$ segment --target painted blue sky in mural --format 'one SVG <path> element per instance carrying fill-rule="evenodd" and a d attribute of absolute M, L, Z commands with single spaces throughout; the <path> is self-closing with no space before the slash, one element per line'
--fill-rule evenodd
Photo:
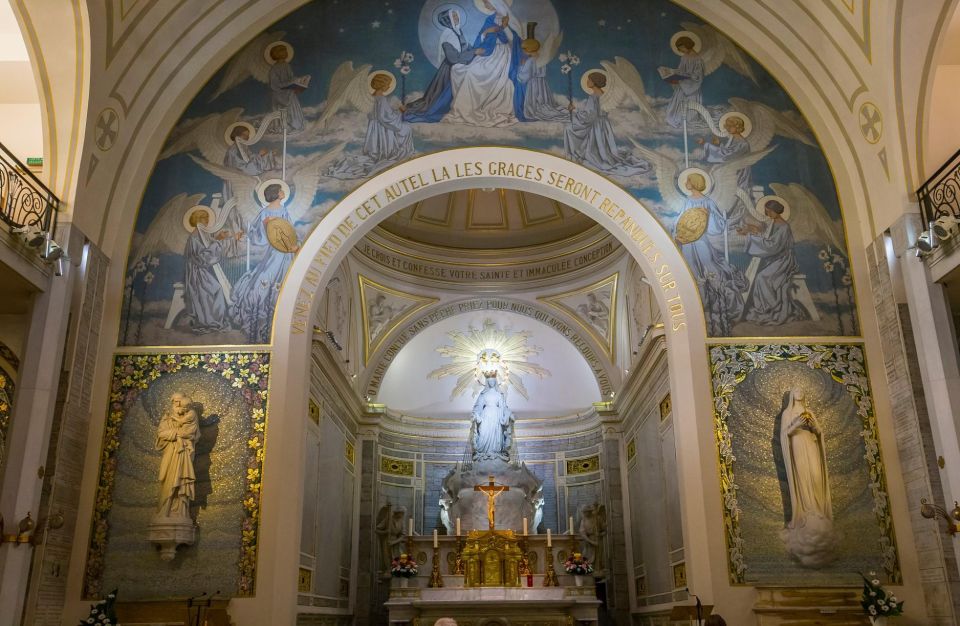
<path fill-rule="evenodd" d="M 121 337 L 126 345 L 192 345 L 267 343 L 279 287 L 300 243 L 339 199 L 381 170 L 420 154 L 469 145 L 521 146 L 562 156 L 608 176 L 644 202 L 674 237 L 698 282 L 711 336 L 858 335 L 843 229 L 832 175 L 812 132 L 783 88 L 756 62 L 703 20 L 665 1 L 471 0 L 411 2 L 330 0 L 301 7 L 253 39 L 202 88 L 172 132 L 151 177 L 139 213 L 128 268 Z"/>

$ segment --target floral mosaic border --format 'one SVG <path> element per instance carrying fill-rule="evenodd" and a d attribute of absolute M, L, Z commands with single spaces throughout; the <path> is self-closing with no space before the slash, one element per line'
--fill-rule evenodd
<path fill-rule="evenodd" d="M 854 401 L 861 421 L 861 436 L 864 441 L 875 514 L 881 533 L 879 544 L 883 567 L 890 583 L 898 583 L 902 580 L 887 491 L 884 467 L 881 458 L 877 425 L 870 393 L 863 351 L 860 346 L 848 344 L 773 344 L 769 345 L 713 345 L 709 350 L 711 364 L 714 405 L 714 426 L 719 455 L 719 468 L 728 556 L 728 573 L 732 584 L 744 584 L 748 567 L 744 560 L 740 521 L 741 510 L 737 498 L 738 487 L 734 472 L 735 458 L 732 439 L 727 423 L 730 403 L 735 389 L 750 373 L 776 361 L 790 361 L 804 363 L 810 368 L 825 371 L 837 382 L 843 385 Z"/>
<path fill-rule="evenodd" d="M 100 469 L 84 579 L 83 594 L 85 599 L 94 599 L 103 596 L 102 579 L 109 529 L 107 520 L 112 504 L 119 446 L 124 417 L 143 391 L 163 374 L 171 374 L 184 369 L 216 373 L 231 382 L 232 387 L 239 389 L 244 400 L 251 409 L 253 436 L 247 441 L 248 451 L 246 481 L 243 503 L 245 515 L 242 527 L 237 596 L 254 596 L 260 512 L 260 504 L 269 375 L 269 353 L 235 353 L 120 355 L 115 356 L 109 408 L 100 458 Z"/>

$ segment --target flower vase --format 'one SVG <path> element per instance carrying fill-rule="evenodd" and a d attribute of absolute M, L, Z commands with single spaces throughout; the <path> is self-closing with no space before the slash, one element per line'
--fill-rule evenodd
<path fill-rule="evenodd" d="M 886 626 L 887 622 L 887 616 L 869 616 L 870 621 L 873 626 Z"/>
<path fill-rule="evenodd" d="M 409 584 L 409 578 L 405 577 L 400 577 L 400 587 L 403 588 L 407 588 Z"/>
<path fill-rule="evenodd" d="M 574 575 L 575 582 L 577 587 L 582 587 L 584 582 L 584 577 L 581 575 Z"/>

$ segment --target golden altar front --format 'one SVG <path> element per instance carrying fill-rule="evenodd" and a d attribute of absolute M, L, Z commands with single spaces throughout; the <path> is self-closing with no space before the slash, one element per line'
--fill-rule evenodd
<path fill-rule="evenodd" d="M 464 586 L 469 587 L 495 586 L 512 587 L 520 587 L 520 573 L 523 556 L 517 535 L 511 530 L 489 530 L 479 531 L 475 530 L 468 533 L 462 553 L 465 575 Z"/>

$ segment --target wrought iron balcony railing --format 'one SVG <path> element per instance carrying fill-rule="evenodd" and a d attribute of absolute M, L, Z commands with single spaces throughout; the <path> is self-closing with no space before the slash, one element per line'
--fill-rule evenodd
<path fill-rule="evenodd" d="M 960 219 L 960 149 L 928 179 L 916 192 L 920 205 L 925 227 L 940 217 L 949 216 Z"/>
<path fill-rule="evenodd" d="M 0 219 L 13 228 L 31 227 L 44 233 L 53 233 L 56 223 L 56 213 L 59 209 L 60 199 L 48 188 L 20 161 L 0 142 Z"/>

